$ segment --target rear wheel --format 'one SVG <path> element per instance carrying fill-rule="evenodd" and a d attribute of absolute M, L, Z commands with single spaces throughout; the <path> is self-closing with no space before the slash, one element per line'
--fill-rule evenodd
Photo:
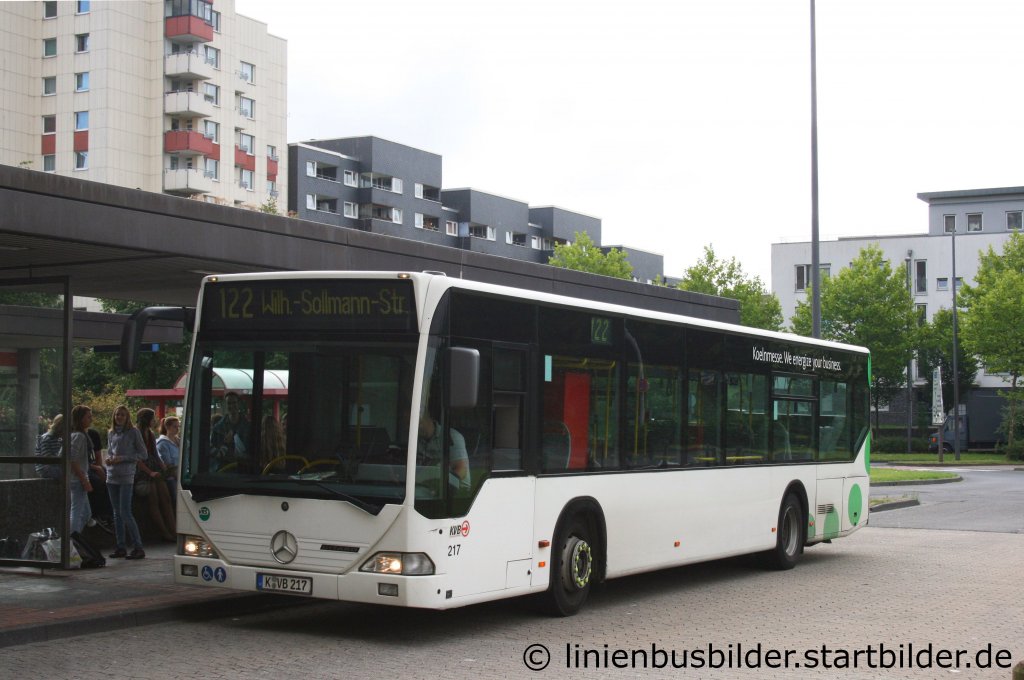
<path fill-rule="evenodd" d="M 780 508 L 777 529 L 777 539 L 775 548 L 766 554 L 768 565 L 772 568 L 779 570 L 787 570 L 793 568 L 803 550 L 805 531 L 805 523 L 802 507 L 796 495 L 791 493 L 786 495 Z"/>
<path fill-rule="evenodd" d="M 592 538 L 587 524 L 581 517 L 574 517 L 566 524 L 566 528 L 556 537 L 552 557 L 550 586 L 547 595 L 548 610 L 553 614 L 559 616 L 570 616 L 576 614 L 587 600 L 591 587 L 595 571 L 596 556 Z"/>

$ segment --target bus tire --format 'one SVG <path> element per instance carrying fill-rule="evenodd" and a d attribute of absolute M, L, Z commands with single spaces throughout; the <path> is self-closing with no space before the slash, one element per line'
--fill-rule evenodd
<path fill-rule="evenodd" d="M 577 515 L 567 522 L 564 530 L 558 534 L 552 557 L 550 586 L 547 592 L 547 608 L 550 614 L 563 617 L 575 615 L 586 602 L 594 580 L 597 557 L 589 526 L 585 519 Z"/>
<path fill-rule="evenodd" d="M 795 566 L 800 555 L 803 551 L 805 524 L 802 507 L 799 498 L 793 493 L 788 493 L 783 500 L 780 508 L 776 534 L 776 546 L 765 555 L 768 567 L 778 570 L 789 570 Z"/>

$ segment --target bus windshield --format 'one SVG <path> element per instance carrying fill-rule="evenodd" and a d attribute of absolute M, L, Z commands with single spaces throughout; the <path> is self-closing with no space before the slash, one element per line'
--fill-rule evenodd
<path fill-rule="evenodd" d="M 412 337 L 353 340 L 198 342 L 189 383 L 189 401 L 183 445 L 182 486 L 198 501 L 240 494 L 342 499 L 375 514 L 386 503 L 402 503 L 405 492 L 405 467 L 409 436 L 409 416 L 416 348 Z"/>

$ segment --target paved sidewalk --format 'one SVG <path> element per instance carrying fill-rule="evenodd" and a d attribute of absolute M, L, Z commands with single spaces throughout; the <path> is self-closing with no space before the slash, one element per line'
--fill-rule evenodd
<path fill-rule="evenodd" d="M 174 544 L 148 544 L 144 560 L 107 559 L 107 566 L 98 569 L 76 570 L 17 568 L 0 568 L 0 648 L 11 646 L 172 620 L 211 618 L 236 615 L 276 607 L 303 604 L 309 601 L 287 596 L 251 594 L 174 584 L 172 575 Z"/>

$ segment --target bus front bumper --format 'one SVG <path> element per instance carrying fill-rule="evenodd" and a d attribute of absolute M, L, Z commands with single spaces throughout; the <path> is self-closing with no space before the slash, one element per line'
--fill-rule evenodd
<path fill-rule="evenodd" d="M 358 572 L 353 572 L 340 575 L 298 571 L 278 568 L 231 565 L 219 559 L 201 558 L 176 555 L 174 559 L 174 581 L 179 584 L 223 588 L 238 591 L 249 591 L 388 605 L 443 609 L 454 604 L 443 584 L 446 579 L 443 575 L 421 576 L 397 576 Z"/>

